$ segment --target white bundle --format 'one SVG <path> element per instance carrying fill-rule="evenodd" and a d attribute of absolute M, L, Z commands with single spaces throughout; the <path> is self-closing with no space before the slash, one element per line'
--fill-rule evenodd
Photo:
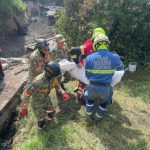
<path fill-rule="evenodd" d="M 73 62 L 71 62 L 65 59 L 63 59 L 63 60 L 59 62 L 62 75 L 64 75 L 64 74 L 66 71 L 70 73 L 72 77 L 73 77 L 78 80 L 79 80 L 84 83 L 88 85 L 89 84 L 89 80 L 87 78 L 85 74 L 85 70 L 84 66 L 80 67 L 79 67 Z M 121 81 L 122 78 L 124 74 L 124 70 L 120 71 L 115 71 L 115 72 L 113 76 L 111 85 L 114 86 Z"/>

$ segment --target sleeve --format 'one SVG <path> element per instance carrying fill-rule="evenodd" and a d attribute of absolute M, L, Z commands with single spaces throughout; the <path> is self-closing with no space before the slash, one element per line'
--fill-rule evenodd
<path fill-rule="evenodd" d="M 117 71 L 119 71 L 124 70 L 124 66 L 121 60 L 120 59 L 119 55 L 117 54 L 113 54 L 114 56 L 114 63 L 115 61 L 114 66 Z"/>
<path fill-rule="evenodd" d="M 53 88 L 54 86 L 55 88 L 61 95 L 65 93 L 65 92 L 61 87 L 59 84 L 57 77 L 53 82 L 51 87 Z"/>
<path fill-rule="evenodd" d="M 39 59 L 31 58 L 30 63 L 31 66 L 33 70 L 33 72 L 40 73 L 42 69 L 43 66 L 42 65 Z"/>
<path fill-rule="evenodd" d="M 29 103 L 29 99 L 36 90 L 37 89 L 35 85 L 33 84 L 31 84 L 28 88 L 24 90 L 21 96 L 21 107 L 27 107 Z"/>
<path fill-rule="evenodd" d="M 53 45 L 50 50 L 51 51 L 49 51 L 51 56 L 54 61 L 55 59 L 56 55 L 57 57 L 55 45 Z"/>

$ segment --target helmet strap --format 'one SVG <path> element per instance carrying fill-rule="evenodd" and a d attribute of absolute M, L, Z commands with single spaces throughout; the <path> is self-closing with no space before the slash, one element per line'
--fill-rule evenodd
<path fill-rule="evenodd" d="M 52 74 L 46 71 L 45 74 L 46 78 L 49 80 L 51 80 L 53 76 Z"/>
<path fill-rule="evenodd" d="M 104 41 L 102 41 L 98 43 L 94 46 L 95 51 L 97 51 L 103 49 L 108 49 L 108 42 Z"/>
<path fill-rule="evenodd" d="M 44 56 L 45 58 L 45 54 L 43 53 L 41 48 L 38 48 L 39 51 L 43 58 Z"/>

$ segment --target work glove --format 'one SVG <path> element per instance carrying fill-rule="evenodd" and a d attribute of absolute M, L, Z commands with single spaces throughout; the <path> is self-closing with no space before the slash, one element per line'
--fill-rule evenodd
<path fill-rule="evenodd" d="M 19 117 L 22 118 L 23 118 L 28 115 L 28 110 L 26 109 L 23 109 L 19 110 Z"/>
<path fill-rule="evenodd" d="M 63 95 L 62 93 L 63 100 L 66 101 L 70 100 L 70 96 L 66 93 L 64 93 Z"/>

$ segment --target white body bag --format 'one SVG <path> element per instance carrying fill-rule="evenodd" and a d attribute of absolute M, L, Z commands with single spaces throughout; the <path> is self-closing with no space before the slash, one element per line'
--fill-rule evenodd
<path fill-rule="evenodd" d="M 63 76 L 66 71 L 70 73 L 72 77 L 73 77 L 78 80 L 86 84 L 87 85 L 89 84 L 89 80 L 87 78 L 85 74 L 85 67 L 83 66 L 79 67 L 73 62 L 71 62 L 65 59 L 63 59 L 63 60 L 59 62 L 60 67 L 61 71 L 61 73 Z M 121 81 L 122 78 L 124 74 L 124 70 L 120 70 L 122 71 L 115 71 L 114 76 L 113 74 L 111 86 L 113 87 L 114 86 Z"/>

